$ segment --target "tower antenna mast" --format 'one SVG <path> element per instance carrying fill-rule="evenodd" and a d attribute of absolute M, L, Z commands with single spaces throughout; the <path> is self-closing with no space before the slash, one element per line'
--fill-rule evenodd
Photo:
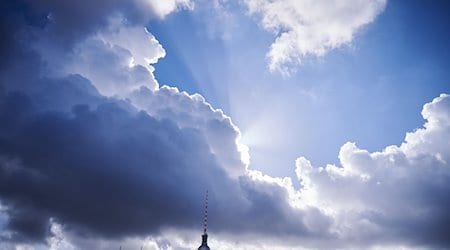
<path fill-rule="evenodd" d="M 198 250 L 210 250 L 210 249 L 207 243 L 207 239 L 208 237 L 207 232 L 207 228 L 208 210 L 208 190 L 206 190 L 205 203 L 204 209 L 203 228 L 202 243 Z"/>
<path fill-rule="evenodd" d="M 206 234 L 207 234 L 207 227 L 208 211 L 208 190 L 206 190 L 205 203 L 204 212 L 203 229 L 203 233 Z"/>

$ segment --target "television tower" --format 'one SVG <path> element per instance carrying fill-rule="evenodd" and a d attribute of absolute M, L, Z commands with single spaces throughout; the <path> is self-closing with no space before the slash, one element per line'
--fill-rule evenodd
<path fill-rule="evenodd" d="M 207 212 L 208 208 L 208 190 L 206 191 L 205 202 L 204 212 L 203 227 L 202 243 L 198 250 L 210 250 L 209 246 L 207 244 L 207 237 L 208 239 L 207 230 L 207 220 L 208 216 Z"/>

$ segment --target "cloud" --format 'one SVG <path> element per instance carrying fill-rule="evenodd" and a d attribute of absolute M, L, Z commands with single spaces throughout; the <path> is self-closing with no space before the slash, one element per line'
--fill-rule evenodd
<path fill-rule="evenodd" d="M 386 0 L 331 1 L 287 0 L 276 1 L 264 0 L 244 0 L 251 14 L 260 16 L 262 25 L 267 30 L 275 33 L 277 37 L 275 41 L 271 46 L 267 56 L 269 63 L 269 69 L 272 71 L 278 71 L 287 74 L 295 70 L 295 67 L 303 61 L 307 56 L 322 56 L 330 50 L 340 47 L 351 42 L 359 30 L 366 25 L 374 21 L 377 15 L 382 12 L 386 4 Z"/>
<path fill-rule="evenodd" d="M 447 236 L 449 232 L 447 225 L 450 221 L 450 203 L 446 197 L 450 192 L 450 146 L 450 95 L 443 94 L 424 106 L 422 114 L 427 121 L 423 128 L 407 134 L 404 143 L 400 146 L 388 146 L 383 151 L 371 153 L 358 147 L 353 143 L 347 143 L 341 147 L 339 155 L 341 166 L 330 165 L 318 168 L 311 166 L 310 162 L 303 158 L 299 158 L 296 163 L 296 172 L 302 184 L 301 195 L 308 204 L 318 207 L 332 216 L 334 221 L 333 230 L 337 232 L 342 240 L 347 241 L 355 240 L 375 244 L 387 244 L 392 243 L 416 246 L 448 247 L 450 243 Z"/>
<path fill-rule="evenodd" d="M 104 30 L 97 33 L 76 45 L 72 54 L 61 71 L 65 74 L 79 74 L 89 79 L 96 87 L 102 95 L 124 97 L 128 96 L 133 90 L 138 89 L 142 86 L 146 86 L 153 90 L 157 88 L 158 84 L 154 78 L 153 74 L 154 68 L 150 65 L 157 62 L 161 58 L 165 56 L 165 51 L 156 39 L 146 29 L 141 26 L 128 26 L 121 17 L 115 17 L 110 20 L 109 26 Z M 53 68 L 57 68 L 56 64 Z"/>
<path fill-rule="evenodd" d="M 132 93 L 129 97 L 133 104 L 155 117 L 159 119 L 167 119 L 175 121 L 180 128 L 193 128 L 200 129 L 209 143 L 210 149 L 214 154 L 218 161 L 227 171 L 232 176 L 237 177 L 245 174 L 246 166 L 248 163 L 248 149 L 239 142 L 240 137 L 240 133 L 237 127 L 232 123 L 231 119 L 220 110 L 215 109 L 209 104 L 205 100 L 201 95 L 196 94 L 190 95 L 185 92 L 180 93 L 178 89 L 166 86 L 164 86 L 157 91 L 153 91 L 144 87 Z"/>
<path fill-rule="evenodd" d="M 87 7 L 51 1 L 41 2 L 21 2 L 28 8 L 15 8 L 15 1 L 1 3 L 8 11 L 0 19 L 8 18 L 10 26 L 1 26 L 5 39 L 1 51 L 8 51 L 8 63 L 0 64 L 0 202 L 0 248 L 11 249 L 18 247 L 40 249 L 63 247 L 67 249 L 108 249 L 119 244 L 134 246 L 145 245 L 154 249 L 193 247 L 198 243 L 197 231 L 200 227 L 203 195 L 206 188 L 210 191 L 211 229 L 217 249 L 272 249 L 399 246 L 448 247 L 448 221 L 449 165 L 450 97 L 444 94 L 425 105 L 422 114 L 427 121 L 424 127 L 408 134 L 403 144 L 372 153 L 347 142 L 340 151 L 340 166 L 313 167 L 304 157 L 296 161 L 296 170 L 302 188 L 296 189 L 291 178 L 275 178 L 248 168 L 249 157 L 246 147 L 240 143 L 240 131 L 221 110 L 213 108 L 200 94 L 189 94 L 168 86 L 160 87 L 154 77 L 152 65 L 165 55 L 164 49 L 132 11 L 144 2 L 130 2 L 138 5 L 125 8 L 122 1 L 101 1 L 95 4 L 105 9 L 82 12 Z M 86 20 L 78 24 L 64 15 L 71 8 Z M 56 27 L 67 27 L 66 32 L 57 32 Z M 185 2 L 173 2 L 183 7 Z"/>
<path fill-rule="evenodd" d="M 291 210 L 285 198 L 287 192 L 281 187 L 246 177 L 243 163 L 241 163 L 243 174 L 238 177 L 224 164 L 220 154 L 212 151 L 216 142 L 207 140 L 209 134 L 236 134 L 227 119 L 215 120 L 208 129 L 176 126 L 176 119 L 157 119 L 144 112 L 135 111 L 126 104 L 112 100 L 99 101 L 99 105 L 92 107 L 83 104 L 75 105 L 71 112 L 43 111 L 34 110 L 33 97 L 8 93 L 0 106 L 2 120 L 10 122 L 2 125 L 0 150 L 3 160 L 0 169 L 0 194 L 8 216 L 8 228 L 12 236 L 9 240 L 24 242 L 43 240 L 51 235 L 48 230 L 52 219 L 61 224 L 71 233 L 103 238 L 119 238 L 127 236 L 143 236 L 157 232 L 166 227 L 196 229 L 200 215 L 202 195 L 205 189 L 210 189 L 214 203 L 211 207 L 216 215 L 212 230 L 273 233 L 260 225 L 269 223 L 277 226 L 277 233 L 283 232 L 292 234 L 306 232 L 301 223 L 302 211 Z M 235 143 L 234 148 L 230 148 L 228 155 L 240 155 Z M 255 216 L 261 216 L 258 223 L 254 223 Z M 9 107 L 18 107 L 12 113 Z M 228 138 L 236 141 L 236 136 Z"/>
<path fill-rule="evenodd" d="M 2 217 L 6 222 L 2 230 L 2 246 L 20 245 L 27 246 L 53 245 L 62 231 L 69 238 L 87 238 L 99 242 L 157 234 L 167 228 L 192 230 L 197 228 L 202 208 L 202 200 L 205 189 L 210 190 L 216 222 L 211 229 L 216 231 L 273 234 L 264 224 L 277 224 L 277 234 L 283 232 L 294 234 L 306 232 L 301 221 L 304 212 L 289 209 L 285 189 L 247 176 L 245 147 L 239 144 L 239 131 L 222 111 L 214 109 L 199 94 L 191 95 L 169 87 L 159 87 L 153 76 L 151 64 L 164 55 L 163 49 L 152 35 L 135 23 L 126 22 L 123 13 L 106 12 L 98 18 L 106 21 L 93 20 L 85 27 L 59 17 L 67 8 L 84 9 L 79 6 L 60 6 L 52 1 L 41 5 L 30 4 L 28 9 L 9 9 L 11 15 L 17 18 L 16 29 L 4 35 L 15 42 L 13 57 L 0 71 L 0 150 L 0 199 L 2 207 Z M 22 20 L 25 11 L 32 13 L 52 9 L 53 16 L 45 18 L 42 26 Z M 65 26 L 81 31 L 77 36 L 52 31 L 57 26 Z M 260 214 L 259 224 L 252 223 L 253 214 Z M 31 43 L 26 38 L 32 36 L 38 38 Z M 97 30 L 90 29 L 97 24 Z"/>
<path fill-rule="evenodd" d="M 30 0 L 21 0 L 17 6 L 24 5 L 29 9 L 23 8 L 28 14 L 27 18 L 37 19 L 41 25 L 45 25 L 45 28 L 51 38 L 55 38 L 61 41 L 76 40 L 91 32 L 95 32 L 108 24 L 108 19 L 113 15 L 120 13 L 132 24 L 143 24 L 151 18 L 163 18 L 172 13 L 178 10 L 186 8 L 193 8 L 193 3 L 189 0 L 168 0 L 164 1 L 152 0 L 102 0 L 93 2 L 84 0 L 73 2 L 63 2 L 55 0 L 46 0 L 37 2 Z"/>
<path fill-rule="evenodd" d="M 194 129 L 180 129 L 169 120 L 159 121 L 143 113 L 138 112 L 134 114 L 122 108 L 117 103 L 103 103 L 94 109 L 82 105 L 76 106 L 71 113 L 48 112 L 36 113 L 29 107 L 24 107 L 22 112 L 15 112 L 13 117 L 3 115 L 1 119 L 12 121 L 8 125 L 16 131 L 7 135 L 8 129 L 4 129 L 2 135 L 1 151 L 8 164 L 2 165 L 1 192 L 9 209 L 10 227 L 33 238 L 38 238 L 44 235 L 47 222 L 52 215 L 77 229 L 90 231 L 111 237 L 123 234 L 136 234 L 153 231 L 173 219 L 180 226 L 195 218 L 197 211 L 202 210 L 195 201 L 200 199 L 202 191 L 209 186 L 208 182 L 218 179 L 227 186 L 230 182 L 216 162 L 200 132 Z M 1 109 L 5 111 L 10 105 L 21 106 L 20 102 L 32 103 L 32 100 L 23 100 L 13 96 L 7 96 Z M 189 186 L 185 193 L 179 190 L 180 186 Z M 34 231 L 31 225 L 38 226 Z"/>
<path fill-rule="evenodd" d="M 140 5 L 149 8 L 153 12 L 159 16 L 157 17 L 163 18 L 169 14 L 179 9 L 185 8 L 192 9 L 194 4 L 193 5 L 193 1 L 189 0 L 174 0 L 158 1 L 152 0 L 154 1 L 142 0 L 137 0 L 136 2 Z"/>

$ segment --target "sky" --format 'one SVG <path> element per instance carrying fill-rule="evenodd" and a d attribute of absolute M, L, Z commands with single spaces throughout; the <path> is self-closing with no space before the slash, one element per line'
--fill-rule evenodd
<path fill-rule="evenodd" d="M 445 1 L 344 0 L 340 1 L 309 0 L 146 0 L 56 1 L 7 0 L 1 2 L 0 87 L 0 249 L 119 249 L 196 249 L 201 241 L 204 192 L 209 191 L 209 244 L 212 249 L 449 249 L 450 199 L 450 47 L 450 4 Z"/>
<path fill-rule="evenodd" d="M 190 93 L 200 93 L 213 105 L 222 109 L 231 116 L 243 134 L 244 142 L 250 146 L 253 167 L 279 177 L 294 174 L 290 167 L 299 155 L 305 155 L 317 164 L 338 163 L 337 154 L 341 145 L 348 141 L 354 141 L 371 151 L 380 150 L 388 145 L 401 143 L 405 133 L 421 126 L 422 120 L 420 113 L 422 105 L 449 88 L 444 79 L 448 78 L 449 56 L 446 47 L 449 43 L 446 9 L 444 3 L 424 7 L 422 2 L 399 1 L 388 3 L 385 11 L 378 16 L 376 21 L 356 34 L 356 40 L 318 58 L 310 58 L 300 67 L 294 69 L 298 71 L 287 78 L 278 72 L 268 72 L 265 55 L 275 36 L 265 31 L 257 21 L 257 17 L 248 16 L 245 6 L 225 5 L 229 16 L 212 19 L 208 7 L 200 6 L 200 10 L 187 11 L 171 16 L 164 20 L 154 20 L 147 26 L 167 50 L 167 55 L 155 65 L 155 74 L 160 83 L 176 86 Z M 263 139 L 267 134 L 271 134 L 271 138 Z M 327 146 L 322 146 L 325 137 Z M 239 13 L 232 12 L 238 7 Z M 381 129 L 385 133 L 375 133 Z M 249 56 L 240 56 L 246 52 Z"/>

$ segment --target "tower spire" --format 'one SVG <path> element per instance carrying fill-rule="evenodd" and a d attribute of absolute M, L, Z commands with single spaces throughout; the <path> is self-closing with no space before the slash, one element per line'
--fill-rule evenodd
<path fill-rule="evenodd" d="M 207 227 L 208 211 L 208 190 L 206 190 L 205 201 L 204 207 L 204 211 L 203 228 L 203 234 L 207 234 Z"/>
<path fill-rule="evenodd" d="M 207 232 L 207 228 L 208 210 L 208 190 L 206 190 L 205 200 L 204 209 L 203 228 L 202 243 L 198 250 L 210 250 L 209 246 L 207 244 L 207 239 L 208 237 Z"/>

